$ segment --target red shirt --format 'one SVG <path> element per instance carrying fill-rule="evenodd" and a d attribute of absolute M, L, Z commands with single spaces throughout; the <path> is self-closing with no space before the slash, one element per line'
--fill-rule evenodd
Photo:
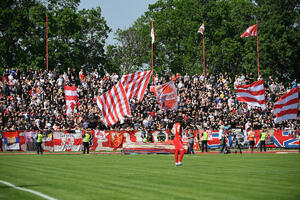
<path fill-rule="evenodd" d="M 175 147 L 175 149 L 183 149 L 183 145 L 181 135 L 181 128 L 182 128 L 180 123 L 175 123 L 172 129 L 172 131 L 175 135 L 173 142 Z"/>

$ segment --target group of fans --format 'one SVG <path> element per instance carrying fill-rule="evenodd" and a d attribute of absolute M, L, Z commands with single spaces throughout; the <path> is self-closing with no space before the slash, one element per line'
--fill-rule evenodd
<path fill-rule="evenodd" d="M 120 80 L 121 76 L 114 73 L 101 76 L 96 69 L 90 72 L 68 68 L 67 72 L 61 72 L 57 69 L 36 71 L 32 69 L 22 72 L 17 68 L 5 69 L 1 78 L 0 85 L 0 131 L 29 130 L 72 130 L 77 129 L 122 130 L 126 129 L 141 130 L 148 134 L 152 130 L 172 130 L 174 135 L 175 155 L 175 166 L 181 166 L 184 153 L 181 137 L 182 129 L 196 130 L 194 129 L 217 130 L 225 126 L 231 129 L 251 130 L 249 137 L 250 146 L 253 152 L 253 130 L 270 128 L 289 129 L 299 129 L 300 119 L 286 121 L 276 124 L 274 122 L 273 106 L 277 99 L 288 90 L 299 85 L 296 80 L 284 83 L 280 82 L 278 78 L 270 77 L 265 80 L 266 106 L 264 110 L 258 107 L 250 107 L 246 104 L 238 102 L 234 92 L 234 85 L 245 85 L 254 82 L 254 77 L 251 73 L 246 75 L 242 74 L 237 76 L 233 79 L 226 73 L 200 75 L 196 74 L 192 75 L 168 74 L 167 72 L 161 76 L 155 75 L 150 83 L 142 101 L 132 98 L 130 102 L 131 116 L 127 116 L 121 121 L 108 128 L 103 122 L 100 111 L 96 103 L 96 98 L 112 87 Z M 177 87 L 178 99 L 178 110 L 161 110 L 155 96 L 150 91 L 150 85 L 160 85 L 172 80 Z M 72 109 L 71 114 L 66 115 L 66 105 L 64 91 L 64 85 L 77 86 L 78 100 Z M 226 152 L 226 138 L 220 129 L 221 152 Z M 88 151 L 89 134 L 83 134 L 84 153 Z M 207 131 L 202 134 L 202 151 L 207 148 Z M 194 153 L 192 145 L 194 138 L 189 136 L 190 153 Z M 42 136 L 38 133 L 37 144 L 41 142 Z M 264 141 L 266 135 L 263 131 L 260 139 Z M 40 144 L 37 149 L 42 153 Z M 240 153 L 242 149 L 238 146 Z"/>
<path fill-rule="evenodd" d="M 52 70 L 29 70 L 22 72 L 17 68 L 6 69 L 2 76 L 0 84 L 0 130 L 71 130 L 85 128 L 104 130 L 122 130 L 126 129 L 143 130 L 171 130 L 177 116 L 182 117 L 188 129 L 207 129 L 218 130 L 221 125 L 246 130 L 249 126 L 255 129 L 268 128 L 288 128 L 293 129 L 298 128 L 300 119 L 287 121 L 278 124 L 274 123 L 273 105 L 276 100 L 289 89 L 298 84 L 296 80 L 285 83 L 280 82 L 277 78 L 271 77 L 265 80 L 266 100 L 267 107 L 264 111 L 257 107 L 251 108 L 245 104 L 238 102 L 233 89 L 233 84 L 248 84 L 255 81 L 251 73 L 247 75 L 241 74 L 232 79 L 225 73 L 213 74 L 201 75 L 195 74 L 191 76 L 187 74 L 183 75 L 166 73 L 162 76 L 154 75 L 154 84 L 159 85 L 173 80 L 177 86 L 178 98 L 178 110 L 172 111 L 160 110 L 159 106 L 154 95 L 149 90 L 151 81 L 142 101 L 130 99 L 131 115 L 111 127 L 106 127 L 102 120 L 100 110 L 96 103 L 96 97 L 111 88 L 122 77 L 114 73 L 101 76 L 97 70 L 90 72 L 68 68 L 67 72 L 61 72 L 56 69 Z M 64 84 L 76 86 L 79 97 L 71 115 L 66 115 L 66 110 L 64 90 Z"/>

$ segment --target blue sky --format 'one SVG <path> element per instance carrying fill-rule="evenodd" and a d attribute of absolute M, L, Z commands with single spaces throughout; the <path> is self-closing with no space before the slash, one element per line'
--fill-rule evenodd
<path fill-rule="evenodd" d="M 116 42 L 113 38 L 114 38 L 113 34 L 118 28 L 123 29 L 129 28 L 134 22 L 137 18 L 141 16 L 144 12 L 148 10 L 148 4 L 153 4 L 158 0 L 81 0 L 79 7 L 79 9 L 90 9 L 95 7 L 100 6 L 102 10 L 102 15 L 106 20 L 108 26 L 112 29 L 112 33 L 110 33 L 105 45 L 117 43 Z"/>

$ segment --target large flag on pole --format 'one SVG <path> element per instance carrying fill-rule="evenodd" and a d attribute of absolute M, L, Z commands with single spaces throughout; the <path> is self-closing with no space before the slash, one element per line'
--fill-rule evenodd
<path fill-rule="evenodd" d="M 259 56 L 259 44 L 258 40 L 259 42 L 258 37 L 258 21 L 257 24 L 251 26 L 239 37 L 243 37 L 256 36 L 257 38 L 257 57 L 258 71 L 258 75 L 260 75 L 260 71 Z"/>
<path fill-rule="evenodd" d="M 198 30 L 198 33 L 201 33 L 203 35 L 205 28 L 204 23 L 202 23 L 202 24 Z"/>
<path fill-rule="evenodd" d="M 138 97 L 136 98 L 140 101 L 142 100 L 146 89 L 149 82 L 150 78 L 152 74 L 152 70 L 148 71 L 140 72 L 124 75 L 122 76 L 121 81 L 121 82 L 124 87 L 124 89 L 128 99 L 132 99 L 134 97 Z"/>
<path fill-rule="evenodd" d="M 153 21 L 152 19 L 152 26 L 150 36 L 151 34 L 152 42 L 152 52 L 151 57 L 152 59 L 151 63 L 152 61 L 152 72 L 154 68 L 153 57 L 153 48 L 155 40 L 155 35 Z M 154 77 L 152 77 L 152 82 L 154 82 Z"/>
<path fill-rule="evenodd" d="M 239 102 L 243 102 L 246 103 L 251 106 L 255 106 L 260 107 L 263 109 L 267 108 L 266 107 L 265 94 L 264 83 L 263 79 L 262 79 L 248 85 L 244 85 L 236 86 L 235 89 L 236 95 Z"/>
<path fill-rule="evenodd" d="M 204 32 L 205 31 L 204 20 L 203 22 L 199 29 L 198 28 L 198 33 L 201 33 L 203 38 L 203 74 L 205 78 L 205 47 Z"/>
<path fill-rule="evenodd" d="M 275 120 L 273 121 L 276 123 L 286 120 L 291 119 L 297 119 L 298 108 L 299 98 L 299 87 L 297 87 L 291 90 L 287 93 L 282 96 L 278 100 L 274 105 L 274 113 L 276 116 Z"/>
<path fill-rule="evenodd" d="M 67 108 L 66 114 L 69 115 L 71 114 L 72 110 L 74 110 L 74 105 L 75 107 L 78 97 L 78 95 L 76 90 L 77 90 L 76 86 L 70 86 L 64 85 L 65 100 L 66 104 L 66 110 Z"/>
<path fill-rule="evenodd" d="M 155 39 L 155 34 L 154 30 L 153 19 L 152 22 L 152 27 L 151 31 L 152 45 L 154 43 Z"/>
<path fill-rule="evenodd" d="M 151 86 L 150 90 L 154 93 L 159 104 L 161 110 L 177 110 L 178 106 L 177 99 L 178 98 L 177 94 L 177 90 L 173 80 L 162 85 L 156 86 Z"/>
<path fill-rule="evenodd" d="M 116 123 L 122 118 L 127 115 L 131 115 L 129 103 L 127 98 L 126 93 L 120 81 L 113 87 L 113 88 L 106 92 L 102 95 L 97 97 L 97 104 L 100 109 L 102 113 L 103 120 L 105 124 L 111 126 Z"/>
<path fill-rule="evenodd" d="M 253 36 L 257 36 L 257 24 L 251 26 L 239 37 L 246 37 Z"/>

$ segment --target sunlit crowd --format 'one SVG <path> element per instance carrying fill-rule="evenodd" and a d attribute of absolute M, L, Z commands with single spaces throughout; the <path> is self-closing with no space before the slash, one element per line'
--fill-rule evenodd
<path fill-rule="evenodd" d="M 193 129 L 210 129 L 217 130 L 222 125 L 231 128 L 247 129 L 249 127 L 256 129 L 266 128 L 299 129 L 300 116 L 297 120 L 289 120 L 275 125 L 274 121 L 273 106 L 278 98 L 292 88 L 298 86 L 297 79 L 286 83 L 280 82 L 278 78 L 271 76 L 264 80 L 266 95 L 266 107 L 265 111 L 258 107 L 251 107 L 244 103 L 238 102 L 234 90 L 234 85 L 240 85 L 249 84 L 255 81 L 253 74 L 244 74 L 238 75 L 233 79 L 226 73 L 200 75 L 178 74 L 171 74 L 167 73 L 160 75 L 155 74 L 147 89 L 142 102 L 135 99 L 130 99 L 131 116 L 127 116 L 111 127 L 106 126 L 102 119 L 100 110 L 96 103 L 96 97 L 102 94 L 118 82 L 122 76 L 114 73 L 102 75 L 96 70 L 88 72 L 82 69 L 78 71 L 74 68 L 70 68 L 65 72 L 61 72 L 56 69 L 52 70 L 29 70 L 22 72 L 17 68 L 6 69 L 2 75 L 0 85 L 0 130 L 70 130 L 86 128 L 104 130 L 139 130 L 143 129 L 152 130 L 170 130 L 176 118 L 181 117 L 186 128 Z M 178 109 L 173 111 L 161 110 L 154 94 L 150 92 L 150 86 L 162 84 L 172 80 L 176 83 L 178 96 Z M 66 105 L 64 91 L 64 84 L 77 86 L 78 100 L 70 115 L 66 115 Z"/>

